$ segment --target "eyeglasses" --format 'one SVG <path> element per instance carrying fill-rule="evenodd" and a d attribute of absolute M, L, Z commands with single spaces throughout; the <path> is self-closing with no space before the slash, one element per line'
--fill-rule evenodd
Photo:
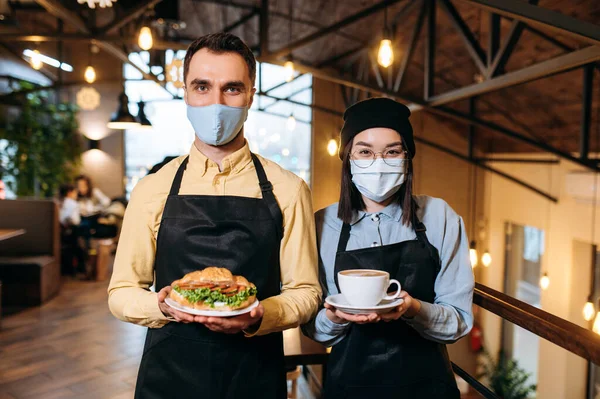
<path fill-rule="evenodd" d="M 390 166 L 397 166 L 396 160 L 402 160 L 408 157 L 407 151 L 402 149 L 394 148 L 387 149 L 378 153 L 366 148 L 355 151 L 351 156 L 351 161 L 362 161 L 360 162 L 354 162 L 354 166 L 355 165 L 362 168 L 366 168 L 371 166 L 375 161 L 377 157 L 377 154 L 381 154 L 381 157 L 386 164 Z"/>

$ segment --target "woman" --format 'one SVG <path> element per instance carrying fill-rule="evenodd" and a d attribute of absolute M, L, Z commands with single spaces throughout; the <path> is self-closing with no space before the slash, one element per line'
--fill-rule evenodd
<path fill-rule="evenodd" d="M 345 313 L 327 304 L 304 329 L 305 333 L 318 342 L 332 346 L 324 392 L 325 398 L 460 398 L 445 346 L 467 334 L 473 323 L 471 307 L 474 282 L 468 255 L 468 243 L 462 219 L 441 199 L 412 195 L 414 145 L 409 108 L 390 99 L 376 98 L 359 102 L 346 110 L 341 135 L 340 157 L 343 162 L 340 201 L 318 212 L 316 216 L 322 286 L 326 295 L 338 294 L 339 290 L 335 277 L 339 271 L 359 268 L 384 270 L 401 283 L 403 303 L 388 313 L 355 315 Z"/>
<path fill-rule="evenodd" d="M 106 209 L 110 204 L 110 199 L 97 188 L 93 188 L 91 180 L 87 175 L 80 175 L 76 178 L 76 182 L 78 193 L 78 199 L 81 215 L 85 217 L 97 214 Z"/>

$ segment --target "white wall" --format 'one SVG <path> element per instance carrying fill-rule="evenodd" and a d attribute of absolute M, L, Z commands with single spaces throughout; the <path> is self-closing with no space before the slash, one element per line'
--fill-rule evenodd
<path fill-rule="evenodd" d="M 487 174 L 486 198 L 491 198 L 489 210 L 490 228 L 490 250 L 494 260 L 493 266 L 483 271 L 481 282 L 501 292 L 504 273 L 504 223 L 509 221 L 522 225 L 534 226 L 546 232 L 545 252 L 542 262 L 542 269 L 550 276 L 550 285 L 547 291 L 542 291 L 541 309 L 587 328 L 589 324 L 584 321 L 581 313 L 589 291 L 590 263 L 579 256 L 576 241 L 589 244 L 591 240 L 592 208 L 590 204 L 582 204 L 567 196 L 565 190 L 565 179 L 567 172 L 582 169 L 573 163 L 562 161 L 559 165 L 521 164 L 496 163 L 494 167 L 520 178 L 559 198 L 558 203 L 553 203 L 530 191 L 496 175 Z M 586 361 L 547 341 L 540 339 L 540 355 L 538 361 L 538 397 L 557 399 L 583 399 L 585 395 Z M 498 350 L 500 343 L 500 319 L 483 312 L 484 316 L 484 331 L 488 345 L 493 352 Z M 600 234 L 600 223 L 596 222 L 596 229 Z"/>

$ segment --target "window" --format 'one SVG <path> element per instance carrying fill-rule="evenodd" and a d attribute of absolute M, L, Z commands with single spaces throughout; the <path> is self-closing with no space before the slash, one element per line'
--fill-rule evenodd
<path fill-rule="evenodd" d="M 310 183 L 311 144 L 312 96 L 312 76 L 307 74 L 298 77 L 290 83 L 285 83 L 285 72 L 283 67 L 267 64 L 258 64 L 257 69 L 257 92 L 260 87 L 266 95 L 256 95 L 245 125 L 244 133 L 251 150 L 277 163 L 286 169 L 291 171 Z M 147 172 L 152 166 L 162 161 L 166 157 L 188 154 L 195 135 L 186 115 L 186 106 L 182 99 L 183 89 L 177 87 L 171 82 L 167 82 L 164 88 L 154 82 L 142 80 L 142 74 L 130 65 L 124 65 L 125 89 L 130 101 L 130 112 L 137 116 L 139 100 L 146 102 L 145 112 L 152 124 L 152 130 L 132 129 L 125 132 L 126 191 L 128 196 L 135 185 Z M 130 53 L 130 59 L 138 65 L 147 65 L 149 58 L 148 52 Z M 185 52 L 166 50 L 165 55 L 166 66 L 176 59 L 183 59 Z M 162 80 L 167 78 L 161 67 L 151 66 L 152 71 Z M 290 115 L 294 116 L 295 124 L 290 121 Z M 176 73 L 170 75 L 177 77 Z"/>

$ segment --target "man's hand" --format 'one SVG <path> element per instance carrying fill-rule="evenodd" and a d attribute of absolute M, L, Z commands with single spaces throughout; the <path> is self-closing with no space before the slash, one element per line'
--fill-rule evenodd
<path fill-rule="evenodd" d="M 172 317 L 175 321 L 185 323 L 197 322 L 203 324 L 212 331 L 230 334 L 235 334 L 247 329 L 251 326 L 257 323 L 262 319 L 264 312 L 264 307 L 260 304 L 250 312 L 239 316 L 231 317 L 216 317 L 196 316 L 176 310 L 167 305 L 164 301 L 171 291 L 171 286 L 166 286 L 158 292 L 158 301 L 160 310 L 168 317 Z"/>
<path fill-rule="evenodd" d="M 264 307 L 260 304 L 248 313 L 239 316 L 231 317 L 216 317 L 194 316 L 194 321 L 203 324 L 212 331 L 225 333 L 228 334 L 235 334 L 247 329 L 252 326 L 260 322 L 264 314 Z"/>
<path fill-rule="evenodd" d="M 174 309 L 169 306 L 164 302 L 166 298 L 169 294 L 172 288 L 171 286 L 166 286 L 158 292 L 158 301 L 159 307 L 162 312 L 165 316 L 173 318 L 176 322 L 189 323 L 194 322 L 194 316 Z"/>

